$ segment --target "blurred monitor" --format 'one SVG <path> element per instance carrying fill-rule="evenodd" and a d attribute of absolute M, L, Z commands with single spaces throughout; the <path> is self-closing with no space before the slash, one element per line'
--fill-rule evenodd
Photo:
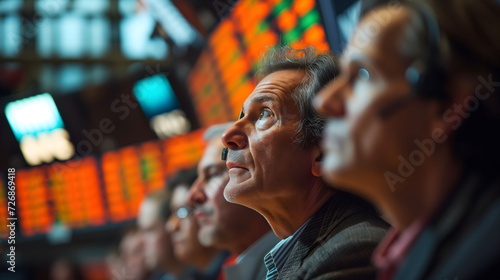
<path fill-rule="evenodd" d="M 150 119 L 160 114 L 169 112 L 180 108 L 178 101 L 168 80 L 162 73 L 139 80 L 135 83 L 133 89 L 134 94 L 145 115 Z"/>
<path fill-rule="evenodd" d="M 5 107 L 5 114 L 9 124 L 20 146 L 21 151 L 27 163 L 31 165 L 38 165 L 44 162 L 49 163 L 56 159 L 61 160 L 66 160 L 70 158 L 74 155 L 74 146 L 69 140 L 69 135 L 64 126 L 62 119 L 55 103 L 52 97 L 49 93 L 44 93 L 38 95 L 10 102 Z"/>
<path fill-rule="evenodd" d="M 360 0 L 317 0 L 322 16 L 327 38 L 333 52 L 337 57 L 341 54 L 349 39 L 358 23 L 364 1 Z"/>
<path fill-rule="evenodd" d="M 156 133 L 159 138 L 165 138 L 186 133 L 191 129 L 190 123 L 183 111 L 181 109 L 175 94 L 166 76 L 162 74 L 158 74 L 137 81 L 133 87 L 133 92 L 142 110 L 149 120 L 151 128 Z"/>

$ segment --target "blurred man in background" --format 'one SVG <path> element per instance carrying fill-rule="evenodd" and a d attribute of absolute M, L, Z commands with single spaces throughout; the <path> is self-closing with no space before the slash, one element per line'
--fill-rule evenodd
<path fill-rule="evenodd" d="M 145 263 L 144 250 L 144 246 L 142 237 L 140 233 L 138 233 L 137 228 L 134 227 L 126 231 L 120 243 L 120 262 L 122 265 L 122 267 L 116 271 L 113 271 L 112 274 L 113 279 L 120 279 L 143 280 L 147 279 L 152 274 L 147 268 Z"/>
<path fill-rule="evenodd" d="M 230 203 L 225 200 L 223 193 L 229 178 L 227 167 L 221 157 L 223 147 L 220 137 L 222 133 L 230 124 L 209 127 L 203 138 L 209 143 L 198 166 L 198 172 L 199 176 L 190 192 L 189 200 L 192 206 L 196 207 L 194 213 L 200 225 L 199 240 L 204 246 L 214 246 L 218 248 L 229 250 L 233 255 L 232 259 L 225 264 L 224 271 L 227 280 L 244 280 L 263 279 L 267 273 L 263 260 L 265 255 L 279 240 L 271 230 L 266 220 L 258 213 L 246 207 Z"/>
<path fill-rule="evenodd" d="M 181 276 L 185 269 L 185 265 L 176 258 L 173 252 L 171 237 L 169 233 L 165 230 L 166 217 L 164 213 L 168 205 L 168 197 L 166 193 L 162 191 L 148 195 L 140 205 L 137 221 L 139 232 L 143 240 L 144 250 L 144 259 L 148 270 L 153 273 L 150 279 L 175 279 Z"/>
<path fill-rule="evenodd" d="M 171 235 L 175 255 L 180 260 L 195 267 L 185 272 L 181 279 L 217 279 L 221 271 L 221 267 L 228 254 L 212 247 L 206 247 L 201 245 L 198 239 L 199 226 L 192 213 L 192 209 L 187 203 L 189 190 L 197 177 L 197 173 L 196 169 L 180 170 L 171 180 L 169 180 L 167 186 L 170 199 L 169 207 L 170 215 L 166 227 Z"/>
<path fill-rule="evenodd" d="M 337 62 L 330 54 L 317 51 L 313 48 L 297 50 L 286 47 L 279 47 L 267 53 L 262 64 L 260 81 L 243 106 L 240 119 L 224 132 L 222 140 L 229 150 L 226 164 L 229 169 L 230 180 L 224 191 L 226 200 L 251 207 L 266 217 L 277 236 L 283 240 L 266 255 L 267 279 L 310 279 L 318 277 L 325 279 L 374 279 L 375 271 L 370 261 L 371 253 L 385 234 L 388 225 L 380 219 L 370 205 L 358 198 L 328 187 L 321 177 L 322 153 L 319 146 L 321 139 L 325 120 L 312 109 L 312 100 L 321 87 L 334 78 L 338 72 Z"/>
<path fill-rule="evenodd" d="M 57 260 L 51 265 L 50 272 L 50 280 L 81 280 L 85 279 L 83 272 L 79 266 L 75 261 L 68 259 L 70 258 L 64 257 L 66 258 L 61 258 Z"/>
<path fill-rule="evenodd" d="M 424 1 L 379 7 L 363 17 L 344 53 L 342 74 L 319 94 L 315 102 L 320 112 L 333 118 L 328 123 L 324 146 L 326 152 L 324 170 L 329 181 L 351 192 L 361 194 L 377 204 L 396 227 L 377 250 L 374 259 L 381 272 L 379 279 L 498 279 L 500 272 L 500 181 L 498 169 L 500 165 L 500 94 L 500 35 L 500 9 L 498 1 L 448 0 L 444 1 Z"/>

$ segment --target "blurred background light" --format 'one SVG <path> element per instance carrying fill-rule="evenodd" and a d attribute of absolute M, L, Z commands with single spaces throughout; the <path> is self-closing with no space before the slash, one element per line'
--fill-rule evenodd
<path fill-rule="evenodd" d="M 342 38 L 343 41 L 348 41 L 349 37 L 353 34 L 355 28 L 359 20 L 361 9 L 361 1 L 357 1 L 346 9 L 343 13 L 339 14 L 337 18 L 338 23 Z"/>
<path fill-rule="evenodd" d="M 155 26 L 155 21 L 149 13 L 142 12 L 142 13 L 125 17 L 120 24 L 120 36 L 122 52 L 127 57 L 133 59 L 142 59 L 150 57 L 158 59 L 164 58 L 167 53 L 167 44 L 162 39 L 158 38 L 151 39 L 150 36 L 152 33 Z"/>
<path fill-rule="evenodd" d="M 196 31 L 188 22 L 170 0 L 146 0 L 149 10 L 153 16 L 161 25 L 164 30 L 177 46 L 184 47 L 200 39 Z"/>
<path fill-rule="evenodd" d="M 23 4 L 23 2 L 18 0 L 4 0 L 0 1 L 0 12 L 14 12 L 20 10 Z"/>
<path fill-rule="evenodd" d="M 99 13 L 104 13 L 109 7 L 109 1 L 107 0 L 74 0 L 73 5 L 73 9 L 79 12 L 80 13 L 88 13 L 92 14 Z"/>
<path fill-rule="evenodd" d="M 16 15 L 12 15 L 4 18 L 3 21 L 3 26 L 4 30 L 3 30 L 5 41 L 3 42 L 4 46 L 3 51 L 4 56 L 11 57 L 17 55 L 20 50 L 21 50 L 23 42 L 21 23 L 21 17 Z"/>
<path fill-rule="evenodd" d="M 29 165 L 37 165 L 43 162 L 52 162 L 55 158 L 61 160 L 66 160 L 72 157 L 74 153 L 74 147 L 69 141 L 69 134 L 64 128 L 62 120 L 52 96 L 48 93 L 44 93 L 35 96 L 8 103 L 5 108 L 5 113 L 8 121 L 16 138 L 19 143 L 21 151 Z"/>
<path fill-rule="evenodd" d="M 59 19 L 59 25 L 60 29 L 55 33 L 58 34 L 59 39 L 58 48 L 58 52 L 61 57 L 78 57 L 82 56 L 85 52 L 85 44 L 89 42 L 84 42 L 85 28 L 85 22 L 82 16 L 72 13 L 65 15 Z"/>
<path fill-rule="evenodd" d="M 83 65 L 73 63 L 69 63 L 60 67 L 57 77 L 57 82 L 59 86 L 59 90 L 63 93 L 72 91 L 81 88 L 86 82 L 85 78 L 87 77 L 85 69 Z"/>
<path fill-rule="evenodd" d="M 17 140 L 20 142 L 23 136 L 28 135 L 36 136 L 39 132 L 50 131 L 59 128 L 64 128 L 62 120 L 52 96 L 48 93 L 44 93 L 35 96 L 11 102 L 5 107 L 5 114 Z"/>
<path fill-rule="evenodd" d="M 133 88 L 133 91 L 143 111 L 149 119 L 157 115 L 179 109 L 179 105 L 174 92 L 167 78 L 162 74 L 158 74 L 153 76 L 145 78 L 136 82 Z"/>

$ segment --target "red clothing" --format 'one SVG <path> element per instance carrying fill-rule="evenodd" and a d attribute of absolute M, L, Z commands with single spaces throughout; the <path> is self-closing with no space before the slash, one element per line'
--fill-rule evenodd
<path fill-rule="evenodd" d="M 218 280 L 225 280 L 225 278 L 224 267 L 229 266 L 236 264 L 237 259 L 238 255 L 232 254 L 224 261 L 224 262 L 221 269 L 220 273 L 217 279 Z"/>
<path fill-rule="evenodd" d="M 395 228 L 390 231 L 387 236 L 376 249 L 373 256 L 373 262 L 379 271 L 378 276 L 378 280 L 387 280 L 391 279 L 394 273 L 401 263 L 411 246 L 426 226 L 429 219 L 427 215 L 426 216 L 416 220 L 403 232 L 401 232 Z"/>

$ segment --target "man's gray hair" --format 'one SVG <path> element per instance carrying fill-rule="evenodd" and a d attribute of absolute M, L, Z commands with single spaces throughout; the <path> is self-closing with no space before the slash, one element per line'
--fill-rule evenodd
<path fill-rule="evenodd" d="M 317 145 L 321 141 L 326 119 L 320 115 L 313 109 L 312 104 L 313 99 L 320 89 L 337 76 L 340 70 L 338 63 L 332 54 L 328 51 L 318 50 L 312 46 L 304 49 L 294 49 L 287 46 L 281 46 L 269 50 L 262 59 L 260 69 L 257 75 L 259 81 L 269 74 L 282 70 L 288 70 L 293 69 L 304 70 L 306 74 L 303 80 L 294 90 L 291 95 L 300 113 L 300 120 L 295 140 L 302 148 L 306 148 L 312 145 Z"/>

